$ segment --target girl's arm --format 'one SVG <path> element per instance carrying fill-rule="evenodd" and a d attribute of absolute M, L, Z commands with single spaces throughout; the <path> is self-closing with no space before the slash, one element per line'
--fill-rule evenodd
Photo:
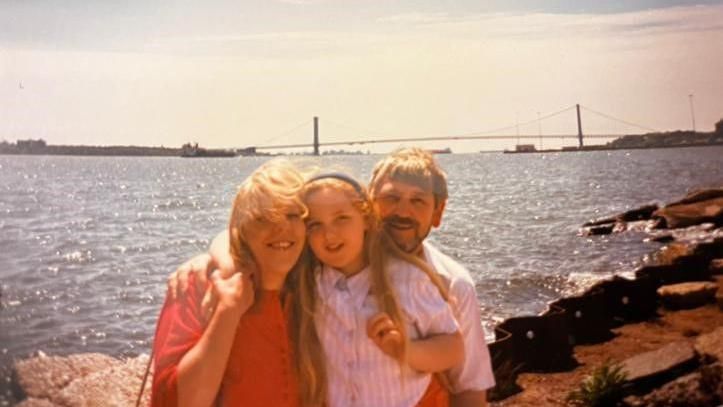
<path fill-rule="evenodd" d="M 410 367 L 421 372 L 440 372 L 448 369 L 462 361 L 464 357 L 464 343 L 461 335 L 458 331 L 450 334 L 431 334 L 427 338 L 412 340 L 407 347 L 406 360 Z M 368 335 L 383 352 L 392 357 L 397 359 L 402 357 L 401 352 L 403 339 L 397 327 L 386 313 L 380 313 L 368 320 L 367 331 Z"/>

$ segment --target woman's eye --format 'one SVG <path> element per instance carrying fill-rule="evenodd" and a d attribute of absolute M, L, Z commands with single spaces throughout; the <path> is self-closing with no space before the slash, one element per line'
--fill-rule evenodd
<path fill-rule="evenodd" d="M 317 222 L 307 222 L 306 227 L 308 232 L 309 231 L 310 231 L 318 229 L 319 225 L 319 223 Z"/>
<path fill-rule="evenodd" d="M 286 216 L 287 220 L 294 221 L 301 219 L 301 215 L 297 213 L 288 213 Z"/>

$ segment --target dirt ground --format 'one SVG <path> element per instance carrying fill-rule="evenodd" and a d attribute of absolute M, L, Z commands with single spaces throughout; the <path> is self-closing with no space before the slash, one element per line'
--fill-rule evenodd
<path fill-rule="evenodd" d="M 617 337 L 606 342 L 593 345 L 581 345 L 574 348 L 574 356 L 581 365 L 571 371 L 562 373 L 522 373 L 516 381 L 524 391 L 501 401 L 490 404 L 497 407 L 508 406 L 564 406 L 567 394 L 578 386 L 583 379 L 607 360 L 618 362 L 640 353 L 657 349 L 671 342 L 682 341 L 694 342 L 698 335 L 710 332 L 723 324 L 723 311 L 715 304 L 690 310 L 670 311 L 660 309 L 658 318 L 644 322 L 625 325 L 613 330 Z"/>

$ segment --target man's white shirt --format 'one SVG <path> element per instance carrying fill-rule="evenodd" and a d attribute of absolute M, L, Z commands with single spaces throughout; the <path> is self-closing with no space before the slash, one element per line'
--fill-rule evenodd
<path fill-rule="evenodd" d="M 448 288 L 450 296 L 455 299 L 450 304 L 464 339 L 465 351 L 464 361 L 447 372 L 452 389 L 452 393 L 458 393 L 466 391 L 477 391 L 489 389 L 495 385 L 489 352 L 481 323 L 481 316 L 474 281 L 466 268 L 425 241 L 423 245 L 425 258 L 428 264 L 434 268 Z"/>

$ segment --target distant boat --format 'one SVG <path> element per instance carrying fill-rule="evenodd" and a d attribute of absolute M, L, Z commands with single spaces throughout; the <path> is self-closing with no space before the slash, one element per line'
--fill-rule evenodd
<path fill-rule="evenodd" d="M 451 148 L 447 147 L 448 148 L 440 149 L 428 149 L 427 151 L 433 154 L 451 154 L 452 152 Z"/>
<path fill-rule="evenodd" d="M 187 143 L 182 146 L 181 151 L 181 157 L 191 158 L 200 157 L 232 157 L 237 156 L 235 152 L 231 150 L 221 149 L 208 149 L 199 147 L 197 142 L 193 144 Z"/>

